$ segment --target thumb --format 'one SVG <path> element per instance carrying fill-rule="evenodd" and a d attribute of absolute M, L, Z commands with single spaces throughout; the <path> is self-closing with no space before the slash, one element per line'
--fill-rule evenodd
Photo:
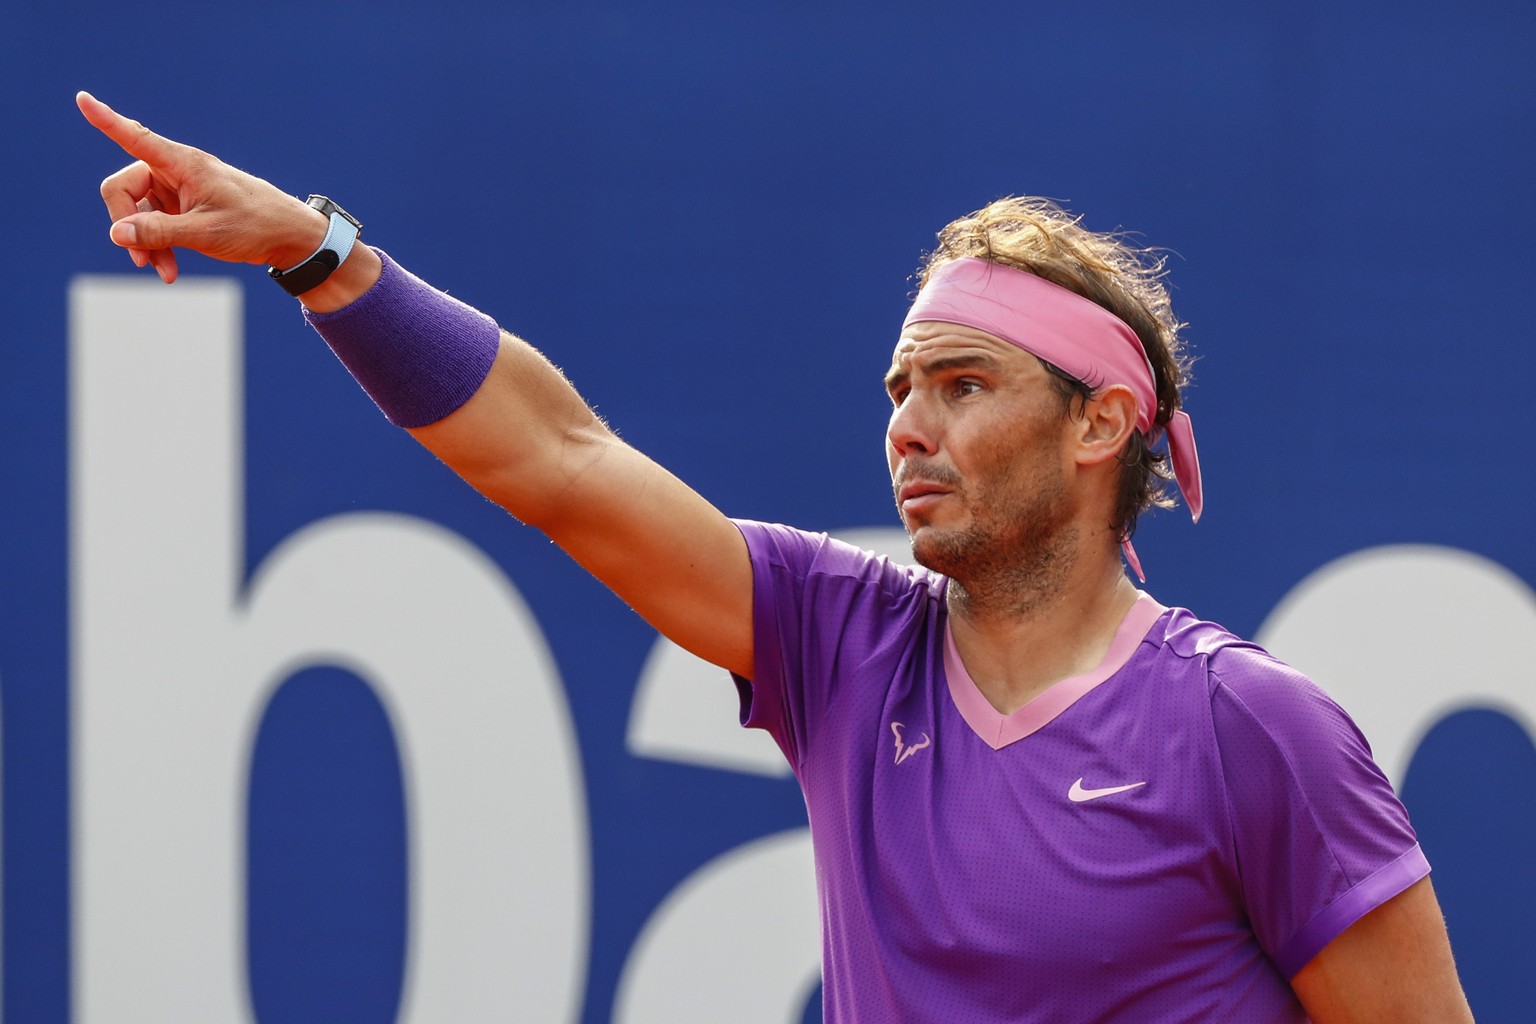
<path fill-rule="evenodd" d="M 149 211 L 129 215 L 113 223 L 110 230 L 110 238 L 116 244 L 124 247 L 151 250 L 169 248 L 188 245 L 188 226 L 183 216 L 156 211 Z"/>

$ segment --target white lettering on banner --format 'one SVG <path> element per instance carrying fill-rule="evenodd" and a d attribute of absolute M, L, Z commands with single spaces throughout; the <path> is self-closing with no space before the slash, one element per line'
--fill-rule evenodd
<path fill-rule="evenodd" d="M 626 742 L 629 752 L 639 757 L 771 777 L 792 775 L 791 770 L 781 751 L 766 732 L 737 727 L 738 701 L 736 690 L 725 671 L 658 635 L 642 668 L 631 706 Z"/>
<path fill-rule="evenodd" d="M 476 547 L 438 526 L 400 515 L 347 515 L 324 520 L 288 537 L 241 586 L 244 518 L 240 291 L 232 281 L 184 280 L 172 288 L 118 278 L 80 278 L 71 287 L 71 613 L 75 1019 L 85 1024 L 249 1021 L 244 937 L 246 784 L 256 727 L 276 685 L 306 666 L 333 665 L 354 672 L 378 691 L 398 739 L 407 797 L 410 926 L 401 1021 L 575 1020 L 584 998 L 590 912 L 590 847 L 579 753 L 561 681 L 535 621 L 506 576 Z"/>
<path fill-rule="evenodd" d="M 653 913 L 633 947 L 618 989 L 613 1020 L 617 1024 L 799 1024 L 806 1003 L 820 980 L 819 927 L 813 858 L 808 829 L 791 830 L 743 844 L 703 866 L 681 883 Z"/>
<path fill-rule="evenodd" d="M 1483 707 L 1504 713 L 1536 736 L 1536 592 L 1503 566 L 1464 550 L 1426 544 L 1368 548 L 1328 563 L 1297 584 L 1271 612 L 1257 635 L 1258 641 L 1321 685 L 1356 721 L 1371 744 L 1378 764 L 1399 789 L 1422 737 L 1443 717 L 1458 710 Z"/>
<path fill-rule="evenodd" d="M 820 976 L 818 916 L 814 867 L 808 829 L 797 829 L 738 847 L 716 858 L 687 879 L 652 913 L 626 964 L 616 1003 L 616 1024 L 713 1024 L 724 1019 L 743 1024 L 797 1024 Z M 737 726 L 735 691 L 726 673 L 659 636 L 646 662 L 632 706 L 626 745 L 634 755 L 727 771 L 789 776 L 789 765 L 766 733 Z M 905 565 L 913 561 L 908 536 L 900 527 L 872 527 L 837 531 L 837 538 Z"/>
<path fill-rule="evenodd" d="M 737 694 L 725 671 L 682 649 L 664 637 L 658 636 L 642 669 L 631 708 L 626 743 L 633 755 L 729 771 L 787 777 L 792 773 L 779 748 L 765 732 L 737 727 Z M 912 564 L 911 543 L 901 527 L 865 527 L 836 531 L 836 538 L 901 564 Z"/>

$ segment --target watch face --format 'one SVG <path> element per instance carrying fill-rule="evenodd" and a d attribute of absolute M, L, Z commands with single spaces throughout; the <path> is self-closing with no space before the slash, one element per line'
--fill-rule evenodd
<path fill-rule="evenodd" d="M 320 195 L 310 195 L 306 204 L 328 216 L 334 213 L 339 214 L 360 231 L 363 225 L 333 201 L 327 197 Z"/>

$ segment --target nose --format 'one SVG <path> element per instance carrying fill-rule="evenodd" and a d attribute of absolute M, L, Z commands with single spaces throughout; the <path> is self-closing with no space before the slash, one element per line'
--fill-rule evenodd
<path fill-rule="evenodd" d="M 937 425 L 932 412 L 915 389 L 900 405 L 893 409 L 887 432 L 889 453 L 893 462 L 909 455 L 934 455 L 938 449 Z"/>

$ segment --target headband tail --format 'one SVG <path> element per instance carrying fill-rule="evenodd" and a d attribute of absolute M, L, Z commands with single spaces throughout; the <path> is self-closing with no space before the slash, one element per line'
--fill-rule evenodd
<path fill-rule="evenodd" d="M 1134 572 L 1140 582 L 1145 583 L 1146 579 L 1140 560 L 1129 537 L 1122 539 L 1122 551 L 1128 565 Z"/>
<path fill-rule="evenodd" d="M 1166 426 L 1169 453 L 1176 481 L 1190 510 L 1193 521 L 1199 522 L 1203 508 L 1203 494 L 1199 461 L 1190 416 L 1181 410 L 1176 412 Z"/>

